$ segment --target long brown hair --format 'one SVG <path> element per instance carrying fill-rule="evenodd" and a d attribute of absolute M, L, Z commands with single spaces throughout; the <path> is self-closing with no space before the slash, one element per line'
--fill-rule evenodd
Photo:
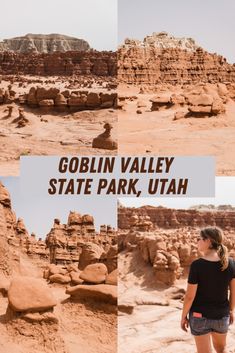
<path fill-rule="evenodd" d="M 222 265 L 221 270 L 224 271 L 228 266 L 229 261 L 228 256 L 228 251 L 227 247 L 223 244 L 223 233 L 221 229 L 217 227 L 207 227 L 201 230 L 201 237 L 204 239 L 210 239 L 211 241 L 211 248 L 216 250 L 220 259 Z"/>

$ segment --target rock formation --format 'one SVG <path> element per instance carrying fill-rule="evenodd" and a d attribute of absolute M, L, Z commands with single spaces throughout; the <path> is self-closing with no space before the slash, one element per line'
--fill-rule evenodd
<path fill-rule="evenodd" d="M 199 255 L 197 248 L 197 239 L 201 228 L 207 226 L 218 226 L 223 230 L 225 237 L 225 244 L 228 248 L 230 256 L 235 258 L 234 232 L 235 220 L 235 214 L 234 210 L 228 207 L 223 207 L 222 211 L 217 209 L 200 211 L 196 209 L 178 210 L 161 207 L 156 207 L 146 206 L 138 208 L 127 208 L 120 206 L 118 215 L 119 233 L 118 241 L 120 251 L 125 249 L 128 251 L 138 251 L 145 262 L 151 264 L 156 275 L 156 280 L 169 285 L 173 284 L 181 275 L 186 273 L 191 262 L 196 259 Z"/>
<path fill-rule="evenodd" d="M 105 352 L 116 349 L 117 325 L 116 309 L 117 299 L 117 281 L 114 273 L 102 262 L 104 260 L 108 263 L 112 241 L 116 242 L 116 234 L 111 227 L 101 226 L 100 234 L 96 234 L 94 227 L 94 221 L 92 216 L 86 215 L 82 216 L 75 212 L 69 214 L 67 225 L 61 226 L 59 220 L 55 220 L 54 237 L 62 246 L 65 239 L 69 246 L 72 246 L 75 234 L 79 239 L 79 244 L 88 239 L 99 243 L 101 249 L 102 261 L 96 261 L 93 265 L 85 266 L 84 271 L 79 271 L 77 262 L 61 266 L 49 264 L 49 257 L 45 258 L 45 241 L 37 240 L 35 234 L 29 235 L 22 219 L 17 219 L 12 209 L 10 196 L 6 188 L 0 182 L 0 304 L 1 318 L 0 322 L 1 336 L 1 347 L 5 353 L 15 350 L 22 352 L 44 353 L 54 352 L 63 353 L 71 351 L 71 336 L 76 351 L 78 346 L 84 351 Z M 117 261 L 117 245 L 116 252 L 112 259 Z M 63 328 L 65 327 L 69 337 L 69 342 Z M 89 343 L 86 342 L 89 334 Z M 85 278 L 86 283 L 80 276 Z M 44 269 L 44 280 L 42 277 Z M 41 259 L 36 256 L 40 255 Z"/>
<path fill-rule="evenodd" d="M 7 39 L 4 39 L 0 44 L 0 51 L 10 51 L 22 53 L 28 53 L 32 52 L 37 53 L 52 53 L 57 51 L 61 52 L 72 51 L 86 51 L 90 50 L 89 44 L 84 40 L 64 35 L 58 34 L 49 34 L 45 35 L 41 34 L 31 34 L 31 33 L 24 36 Z"/>
<path fill-rule="evenodd" d="M 137 221 L 142 218 L 148 216 L 150 221 L 152 222 L 155 228 L 159 228 L 169 229 L 173 227 L 176 228 L 191 226 L 196 227 L 194 226 L 203 227 L 206 225 L 218 226 L 222 229 L 229 229 L 235 226 L 235 210 L 229 208 L 224 210 L 219 209 L 202 211 L 195 209 L 173 209 L 167 208 L 160 206 L 156 207 L 148 206 L 144 206 L 139 208 L 134 209 L 130 208 L 124 208 L 120 207 L 119 210 L 118 225 L 119 229 L 129 229 L 133 225 L 132 222 L 133 216 L 137 217 Z"/>
<path fill-rule="evenodd" d="M 169 36 L 165 31 L 145 38 L 143 42 L 128 39 L 118 50 L 118 73 L 119 81 L 127 84 L 148 85 L 156 85 L 157 83 L 184 84 L 192 84 L 198 82 L 210 83 L 217 82 L 235 82 L 235 66 L 227 63 L 225 58 L 216 54 L 211 54 L 196 45 L 192 39 L 184 38 L 180 39 Z"/>
<path fill-rule="evenodd" d="M 93 51 L 75 51 L 63 52 L 41 53 L 22 53 L 6 51 L 2 53 L 0 50 L 0 75 L 26 75 L 49 76 L 57 75 L 62 76 L 83 75 L 87 76 L 91 75 L 103 77 L 112 76 L 116 76 L 117 68 L 117 62 L 116 53 L 104 51 L 103 52 Z"/>
<path fill-rule="evenodd" d="M 29 106 L 27 107 L 40 109 L 42 113 L 47 114 L 53 112 L 74 112 L 86 110 L 116 108 L 117 100 L 117 93 L 113 92 L 108 93 L 98 92 L 94 92 L 86 90 L 74 90 L 70 91 L 68 90 L 62 92 L 57 88 L 48 88 L 39 86 L 35 87 L 33 86 L 24 94 L 11 96 L 9 91 L 4 90 L 0 86 L 0 104 L 8 104 L 9 102 Z M 19 108 L 19 117 L 12 122 L 17 123 L 21 127 L 29 122 L 25 116 L 22 108 Z M 14 106 L 7 106 L 6 112 L 8 113 L 6 118 L 10 117 Z"/>
<path fill-rule="evenodd" d="M 61 224 L 59 219 L 55 219 L 53 227 L 46 237 L 46 244 L 50 251 L 50 263 L 62 264 L 75 262 L 79 262 L 82 268 L 83 268 L 90 263 L 97 262 L 103 253 L 107 254 L 112 244 L 116 242 L 116 232 L 111 227 L 101 226 L 100 234 L 95 231 L 93 216 L 87 215 L 81 215 L 75 212 L 70 212 L 67 224 Z M 103 259 L 107 259 L 106 255 Z"/>
<path fill-rule="evenodd" d="M 116 150 L 118 146 L 116 141 L 113 140 L 111 136 L 111 129 L 114 127 L 109 123 L 105 123 L 104 126 L 105 131 L 101 134 L 94 138 L 92 142 L 92 147 L 95 148 L 112 150 Z"/>

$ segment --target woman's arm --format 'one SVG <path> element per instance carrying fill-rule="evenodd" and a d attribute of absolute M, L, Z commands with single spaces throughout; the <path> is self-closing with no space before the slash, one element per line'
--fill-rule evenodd
<path fill-rule="evenodd" d="M 183 307 L 182 315 L 181 320 L 181 328 L 185 331 L 187 332 L 188 325 L 188 321 L 187 316 L 189 311 L 191 307 L 197 291 L 198 284 L 189 284 L 188 282 L 188 284 L 184 300 Z"/>
<path fill-rule="evenodd" d="M 232 324 L 234 320 L 234 314 L 233 312 L 235 308 L 235 278 L 233 278 L 230 282 L 230 286 L 229 284 L 230 290 L 229 302 L 230 306 L 230 324 Z"/>

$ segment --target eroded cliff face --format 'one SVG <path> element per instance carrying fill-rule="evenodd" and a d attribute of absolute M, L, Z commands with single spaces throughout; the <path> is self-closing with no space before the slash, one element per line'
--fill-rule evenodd
<path fill-rule="evenodd" d="M 9 248 L 8 239 L 12 237 L 15 237 L 16 233 L 16 217 L 14 213 L 11 208 L 11 203 L 10 196 L 7 190 L 0 181 L 0 274 L 8 275 L 11 273 L 12 269 L 11 265 L 12 255 Z"/>
<path fill-rule="evenodd" d="M 88 42 L 84 40 L 64 35 L 58 34 L 50 34 L 46 35 L 40 34 L 26 34 L 28 35 L 7 39 L 3 40 L 0 44 L 0 51 L 10 51 L 22 53 L 27 53 L 31 52 L 40 53 L 50 53 L 58 51 L 60 52 L 73 51 L 86 51 L 90 49 Z"/>
<path fill-rule="evenodd" d="M 212 83 L 217 82 L 235 82 L 235 65 L 228 64 L 222 56 L 215 54 L 211 54 L 196 45 L 193 39 L 189 38 L 175 38 L 162 31 L 161 33 L 146 37 L 143 42 L 128 39 L 118 50 L 118 72 L 119 82 L 128 84 L 147 85 L 152 85 L 160 83 L 179 84 L 190 84 L 198 82 Z"/>
<path fill-rule="evenodd" d="M 46 237 L 46 244 L 50 251 L 50 263 L 61 264 L 76 262 L 83 268 L 88 264 L 101 261 L 106 263 L 108 267 L 115 268 L 112 264 L 116 264 L 117 256 L 117 246 L 115 245 L 117 241 L 117 235 L 115 230 L 110 226 L 102 225 L 99 232 L 96 232 L 94 224 L 94 218 L 90 215 L 82 215 L 74 211 L 71 211 L 68 217 L 67 224 L 61 224 L 60 219 L 55 219 L 53 226 Z"/>
<path fill-rule="evenodd" d="M 230 208 L 222 210 L 218 209 L 212 210 L 200 211 L 196 209 L 171 209 L 159 206 L 159 207 L 144 206 L 139 208 L 125 208 L 123 207 L 119 208 L 118 225 L 119 229 L 129 229 L 131 226 L 131 216 L 135 215 L 140 216 L 148 216 L 154 227 L 167 229 L 172 228 L 189 227 L 187 226 L 196 227 L 213 226 L 217 226 L 223 229 L 235 227 L 235 210 Z"/>
<path fill-rule="evenodd" d="M 117 60 L 115 52 L 109 52 L 105 51 L 101 52 L 95 51 L 73 51 L 45 53 L 21 53 L 9 51 L 0 52 L 0 75 L 15 75 L 19 74 L 24 75 L 37 75 L 41 76 L 64 75 L 82 75 L 107 76 L 116 76 L 117 70 Z"/>

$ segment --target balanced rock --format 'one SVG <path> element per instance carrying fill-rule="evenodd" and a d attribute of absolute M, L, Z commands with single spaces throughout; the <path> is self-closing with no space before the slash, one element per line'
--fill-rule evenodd
<path fill-rule="evenodd" d="M 150 98 L 150 102 L 152 102 L 151 111 L 157 111 L 161 108 L 169 108 L 172 104 L 171 100 L 171 96 L 168 94 L 164 94 L 155 96 L 151 99 Z"/>
<path fill-rule="evenodd" d="M 97 264 L 91 264 L 87 266 L 86 267 L 82 272 L 80 275 L 80 278 L 84 280 L 85 282 L 94 283 L 101 283 L 105 282 L 106 276 L 108 272 L 107 268 L 104 264 L 100 263 L 95 263 Z"/>
<path fill-rule="evenodd" d="M 13 278 L 8 291 L 8 295 L 9 305 L 12 310 L 17 312 L 28 311 L 42 311 L 53 308 L 57 304 L 55 299 L 52 294 L 49 288 L 44 281 L 40 279 L 36 279 L 32 277 L 26 277 L 21 276 Z"/>
<path fill-rule="evenodd" d="M 97 137 L 93 139 L 92 146 L 94 148 L 105 149 L 112 150 L 116 150 L 117 148 L 117 142 L 112 139 L 111 136 L 111 129 L 114 127 L 109 123 L 105 123 L 104 126 L 105 131 L 101 134 L 97 136 Z"/>
<path fill-rule="evenodd" d="M 117 302 L 117 286 L 110 285 L 106 284 L 100 284 L 96 285 L 78 285 L 74 287 L 71 287 L 66 290 L 66 294 L 69 294 L 72 298 L 77 299 L 93 299 L 99 302 L 101 301 L 112 304 L 116 304 Z"/>

